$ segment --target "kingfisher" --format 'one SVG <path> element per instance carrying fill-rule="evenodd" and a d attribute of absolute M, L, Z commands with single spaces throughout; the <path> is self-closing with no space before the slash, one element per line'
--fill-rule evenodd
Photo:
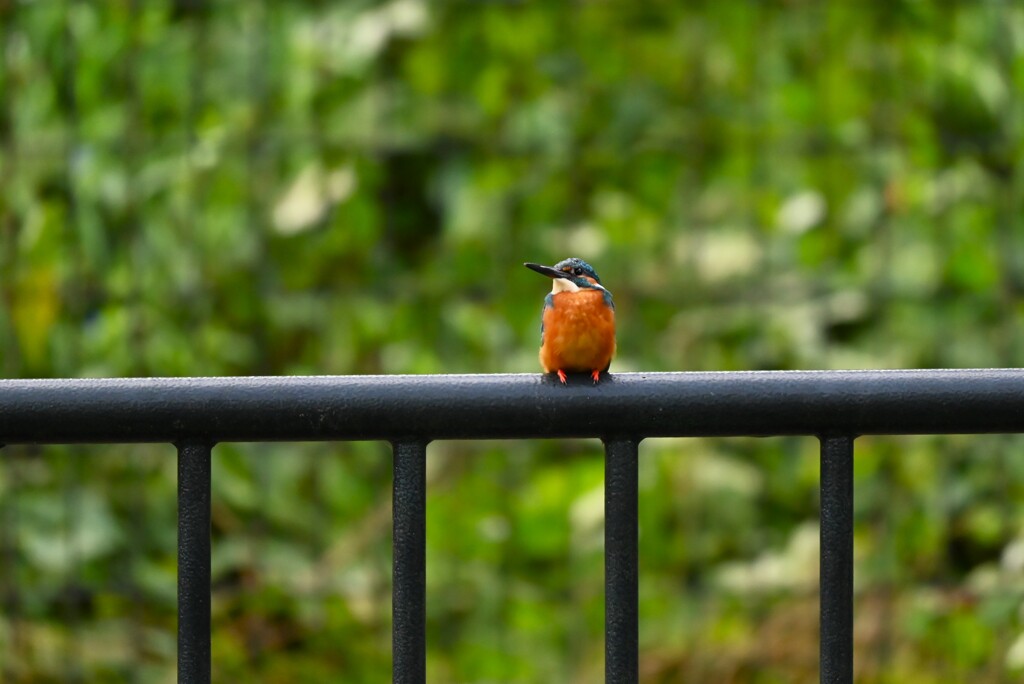
<path fill-rule="evenodd" d="M 556 373 L 562 384 L 567 384 L 566 372 L 588 372 L 596 385 L 599 381 L 601 372 L 607 372 L 615 349 L 615 308 L 611 293 L 603 287 L 597 274 L 588 263 L 578 258 L 567 258 L 551 267 L 529 262 L 524 264 L 527 268 L 552 278 L 552 290 L 544 299 L 541 329 L 540 363 L 546 373 Z"/>

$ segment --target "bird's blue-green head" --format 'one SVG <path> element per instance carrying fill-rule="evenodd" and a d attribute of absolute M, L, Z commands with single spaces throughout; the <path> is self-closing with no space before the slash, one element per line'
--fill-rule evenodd
<path fill-rule="evenodd" d="M 532 263 L 523 263 L 526 267 L 554 279 L 553 291 L 575 291 L 579 289 L 595 289 L 604 290 L 599 277 L 591 265 L 579 258 L 573 257 L 562 260 L 552 267 Z"/>

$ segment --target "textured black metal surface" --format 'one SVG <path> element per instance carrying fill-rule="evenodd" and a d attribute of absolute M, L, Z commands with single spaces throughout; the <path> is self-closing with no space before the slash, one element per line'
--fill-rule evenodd
<path fill-rule="evenodd" d="M 637 682 L 637 442 L 617 437 L 822 435 L 821 516 L 821 681 L 832 684 L 852 682 L 852 503 L 853 437 L 860 434 L 1024 433 L 1024 369 L 976 369 L 968 370 L 682 373 L 635 373 L 606 376 L 596 387 L 587 377 L 571 377 L 567 388 L 543 375 L 360 376 L 71 380 L 0 380 L 0 443 L 173 442 L 179 444 L 179 682 L 210 682 L 210 449 L 215 441 L 391 440 L 395 445 L 394 530 L 394 682 L 425 682 L 425 446 L 428 439 L 475 438 L 603 437 L 607 446 L 606 517 L 606 673 L 608 682 Z"/>
<path fill-rule="evenodd" d="M 820 560 L 820 681 L 824 684 L 851 684 L 853 680 L 853 466 L 853 438 L 848 436 L 826 436 L 821 438 L 821 470 L 820 481 L 821 497 Z"/>
<path fill-rule="evenodd" d="M 203 684 L 211 681 L 210 547 L 211 444 L 206 443 L 187 442 L 178 444 L 178 681 L 182 684 Z"/>
<path fill-rule="evenodd" d="M 426 680 L 425 659 L 426 647 L 425 546 L 426 534 L 426 486 L 425 469 L 426 441 L 401 441 L 393 444 L 393 600 L 392 604 L 393 624 L 393 681 L 397 684 L 423 684 Z"/>
<path fill-rule="evenodd" d="M 605 620 L 606 682 L 616 684 L 635 684 L 639 678 L 638 659 L 638 439 L 612 439 L 605 441 Z"/>
<path fill-rule="evenodd" d="M 543 374 L 209 378 L 90 380 L 0 380 L 0 443 L 135 442 L 169 442 L 184 439 L 223 441 L 288 441 L 344 439 L 586 437 L 630 434 L 648 437 L 811 434 L 922 434 L 1024 431 L 1024 370 L 1000 370 L 666 373 L 609 374 L 596 386 L 586 377 L 572 377 L 567 388 Z"/>

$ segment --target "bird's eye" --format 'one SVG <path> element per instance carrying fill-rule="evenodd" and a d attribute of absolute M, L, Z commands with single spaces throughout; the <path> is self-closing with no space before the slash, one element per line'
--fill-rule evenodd
<path fill-rule="evenodd" d="M 582 275 L 583 271 L 581 268 L 578 267 L 574 269 L 574 273 L 577 277 L 578 276 Z"/>

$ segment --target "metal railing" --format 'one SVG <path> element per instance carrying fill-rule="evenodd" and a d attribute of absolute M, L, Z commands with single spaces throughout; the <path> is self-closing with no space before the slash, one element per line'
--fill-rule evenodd
<path fill-rule="evenodd" d="M 1024 433 L 1024 370 L 987 370 L 827 371 L 614 374 L 594 386 L 588 378 L 572 378 L 566 388 L 550 377 L 538 375 L 488 375 L 14 380 L 0 381 L 0 444 L 119 443 L 169 442 L 178 448 L 178 681 L 210 682 L 210 509 L 211 449 L 218 442 L 338 440 L 388 440 L 394 449 L 393 682 L 425 682 L 425 576 L 426 446 L 434 439 L 601 438 L 605 445 L 606 682 L 638 682 L 638 445 L 644 437 L 681 437 L 814 435 L 821 441 L 820 680 L 831 684 L 853 682 L 853 457 L 855 436 L 867 434 Z"/>

